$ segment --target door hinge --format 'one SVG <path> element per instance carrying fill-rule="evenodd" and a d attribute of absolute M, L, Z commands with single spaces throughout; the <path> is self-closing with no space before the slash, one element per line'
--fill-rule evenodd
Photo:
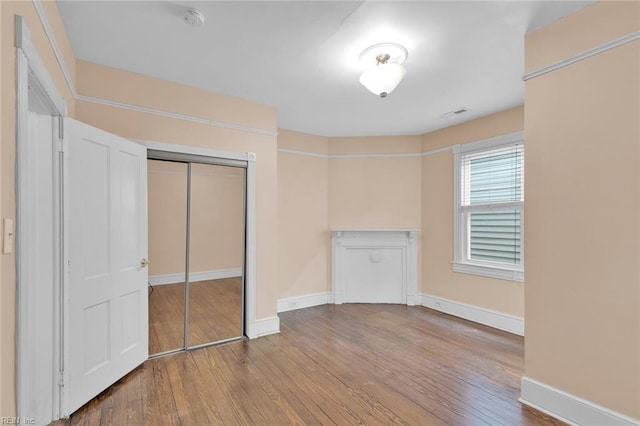
<path fill-rule="evenodd" d="M 57 118 L 59 123 L 58 128 L 58 138 L 57 151 L 60 152 L 64 152 L 64 118 L 61 116 Z"/>
<path fill-rule="evenodd" d="M 63 140 L 64 138 L 64 118 L 61 116 L 59 116 L 58 119 L 59 123 L 58 127 L 59 135 L 58 134 L 59 140 Z"/>
<path fill-rule="evenodd" d="M 57 380 L 57 384 L 59 387 L 63 387 L 64 385 L 64 371 L 59 371 L 58 374 Z"/>

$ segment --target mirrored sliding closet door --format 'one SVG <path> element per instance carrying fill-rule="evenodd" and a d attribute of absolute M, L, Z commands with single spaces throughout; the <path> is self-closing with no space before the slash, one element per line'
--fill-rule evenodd
<path fill-rule="evenodd" d="M 184 348 L 185 308 L 185 283 L 187 213 L 188 164 L 168 161 L 148 160 L 148 201 L 149 287 L 149 354 L 163 353 Z"/>
<path fill-rule="evenodd" d="M 188 346 L 192 347 L 214 342 L 219 342 L 241 337 L 243 333 L 243 303 L 244 223 L 244 169 L 240 168 L 194 163 L 191 167 L 191 186 L 189 260 L 188 313 Z"/>
<path fill-rule="evenodd" d="M 149 232 L 150 276 L 149 299 L 150 355 L 155 356 L 234 340 L 244 337 L 244 280 L 246 163 L 178 155 L 149 151 Z"/>

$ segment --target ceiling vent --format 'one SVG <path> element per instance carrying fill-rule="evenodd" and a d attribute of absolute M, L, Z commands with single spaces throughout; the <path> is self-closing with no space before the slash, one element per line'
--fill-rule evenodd
<path fill-rule="evenodd" d="M 182 16 L 185 23 L 191 26 L 198 27 L 203 25 L 205 18 L 203 13 L 196 9 L 188 9 L 183 12 Z"/>
<path fill-rule="evenodd" d="M 468 108 L 463 107 L 453 111 L 451 111 L 441 115 L 442 119 L 448 119 L 462 115 L 469 112 Z"/>

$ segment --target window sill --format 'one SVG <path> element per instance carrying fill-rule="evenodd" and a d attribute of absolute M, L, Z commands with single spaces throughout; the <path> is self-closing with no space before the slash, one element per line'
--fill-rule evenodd
<path fill-rule="evenodd" d="M 500 279 L 525 283 L 524 282 L 524 272 L 522 271 L 504 268 L 482 265 L 458 262 L 452 262 L 453 272 L 464 273 Z"/>

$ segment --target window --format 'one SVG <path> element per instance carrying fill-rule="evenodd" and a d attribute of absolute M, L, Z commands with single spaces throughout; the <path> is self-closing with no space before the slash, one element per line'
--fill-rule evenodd
<path fill-rule="evenodd" d="M 455 184 L 454 271 L 524 282 L 523 246 L 524 194 L 524 144 L 522 132 L 517 133 L 454 147 Z"/>

